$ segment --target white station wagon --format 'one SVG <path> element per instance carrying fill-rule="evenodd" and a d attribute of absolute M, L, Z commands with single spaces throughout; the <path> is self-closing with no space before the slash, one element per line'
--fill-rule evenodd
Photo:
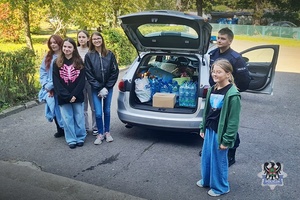
<path fill-rule="evenodd" d="M 117 111 L 119 119 L 128 127 L 139 126 L 154 129 L 187 132 L 199 132 L 199 125 L 202 120 L 203 111 L 207 90 L 209 87 L 209 79 L 210 73 L 208 52 L 217 47 L 211 41 L 212 26 L 201 17 L 174 11 L 148 11 L 120 16 L 121 25 L 128 38 L 134 46 L 138 52 L 138 56 L 132 63 L 119 83 L 118 107 Z M 275 69 L 277 62 L 279 50 L 279 45 L 264 45 L 251 48 L 244 51 L 240 52 L 245 60 L 250 71 L 251 79 L 250 88 L 245 92 L 272 94 L 274 81 Z M 190 92 L 191 86 L 193 90 L 192 95 L 190 93 L 188 104 L 183 94 L 178 94 L 184 90 Z"/>

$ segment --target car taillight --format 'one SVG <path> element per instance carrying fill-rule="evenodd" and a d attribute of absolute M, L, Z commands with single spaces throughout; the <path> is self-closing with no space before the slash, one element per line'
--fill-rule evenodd
<path fill-rule="evenodd" d="M 125 92 L 125 82 L 122 80 L 121 80 L 118 85 L 118 89 L 123 92 Z"/>
<path fill-rule="evenodd" d="M 203 88 L 202 98 L 206 98 L 208 90 L 210 87 L 211 86 L 205 85 Z"/>

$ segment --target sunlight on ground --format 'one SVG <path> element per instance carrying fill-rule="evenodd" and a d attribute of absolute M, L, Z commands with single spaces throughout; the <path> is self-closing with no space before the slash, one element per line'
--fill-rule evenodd
<path fill-rule="evenodd" d="M 300 73 L 300 61 L 299 57 L 300 47 L 285 46 L 281 45 L 279 51 L 279 55 L 276 68 L 276 71 L 285 72 Z M 232 48 L 237 51 L 240 52 L 247 49 L 255 46 L 264 45 L 269 45 L 273 44 L 262 40 L 252 41 L 238 40 L 234 40 L 232 44 Z M 276 44 L 277 43 L 272 43 L 274 44 Z"/>

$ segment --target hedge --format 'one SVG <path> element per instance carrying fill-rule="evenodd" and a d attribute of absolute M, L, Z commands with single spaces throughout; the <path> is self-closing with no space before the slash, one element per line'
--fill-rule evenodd
<path fill-rule="evenodd" d="M 35 62 L 36 57 L 34 52 L 27 48 L 23 48 L 19 51 L 7 52 L 0 52 L 0 89 L 1 93 L 0 98 L 0 110 L 2 109 L 18 103 L 32 99 L 32 97 L 36 96 L 37 90 L 35 86 L 35 77 L 36 71 Z"/>

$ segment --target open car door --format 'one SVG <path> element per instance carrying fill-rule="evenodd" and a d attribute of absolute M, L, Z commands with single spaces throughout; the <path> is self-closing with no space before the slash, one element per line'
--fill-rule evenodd
<path fill-rule="evenodd" d="M 279 52 L 279 45 L 263 45 L 261 46 L 256 46 L 241 52 L 240 53 L 246 62 L 250 72 L 251 80 L 248 91 L 246 92 L 257 93 L 268 94 L 273 95 L 273 90 L 275 74 L 275 70 L 278 58 Z"/>

